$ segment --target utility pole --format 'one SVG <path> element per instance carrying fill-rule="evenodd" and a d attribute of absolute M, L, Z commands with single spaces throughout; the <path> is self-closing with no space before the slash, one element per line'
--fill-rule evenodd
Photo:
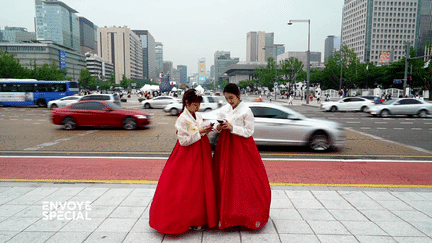
<path fill-rule="evenodd" d="M 407 84 L 408 72 L 408 64 L 410 57 L 410 42 L 407 42 L 406 58 L 405 63 L 404 81 L 403 84 L 403 92 L 407 97 L 408 95 L 408 93 L 406 91 Z"/>

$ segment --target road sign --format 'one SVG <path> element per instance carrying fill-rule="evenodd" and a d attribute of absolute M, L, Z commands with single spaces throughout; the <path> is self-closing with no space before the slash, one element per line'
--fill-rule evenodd
<path fill-rule="evenodd" d="M 279 83 L 275 82 L 274 86 L 278 86 L 278 84 Z"/>

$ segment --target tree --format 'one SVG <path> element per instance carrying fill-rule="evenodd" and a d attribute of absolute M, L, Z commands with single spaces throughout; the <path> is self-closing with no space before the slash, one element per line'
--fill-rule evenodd
<path fill-rule="evenodd" d="M 120 82 L 120 86 L 126 89 L 130 86 L 133 81 L 132 79 L 127 79 L 125 75 L 123 75 L 123 77 L 121 81 Z"/>
<path fill-rule="evenodd" d="M 278 73 L 276 62 L 273 58 L 269 58 L 267 64 L 267 66 L 262 68 L 256 68 L 255 71 L 255 76 L 259 78 L 258 82 L 256 83 L 260 86 L 263 86 L 269 88 L 269 90 L 272 90 L 274 86 L 275 82 L 279 81 L 278 77 L 279 71 Z"/>
<path fill-rule="evenodd" d="M 10 54 L 6 51 L 0 51 L 0 78 L 14 78 L 18 79 L 22 78 L 26 78 L 28 72 L 20 65 L 19 61 L 20 60 L 15 58 L 13 54 Z"/>
<path fill-rule="evenodd" d="M 38 80 L 50 80 L 54 81 L 63 80 L 70 80 L 70 78 L 67 78 L 63 70 L 59 69 L 56 64 L 54 60 L 50 65 L 46 64 L 44 64 L 40 67 L 36 67 L 34 70 L 34 77 Z"/>
<path fill-rule="evenodd" d="M 80 72 L 79 82 L 81 87 L 88 89 L 94 89 L 96 84 L 96 77 L 92 76 L 88 69 L 87 68 L 85 69 L 81 69 Z"/>

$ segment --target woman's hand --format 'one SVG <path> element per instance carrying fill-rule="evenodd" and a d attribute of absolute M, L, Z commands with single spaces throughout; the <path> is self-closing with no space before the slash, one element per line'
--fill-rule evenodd
<path fill-rule="evenodd" d="M 210 125 L 202 127 L 199 131 L 202 136 L 206 135 L 207 134 L 212 131 L 212 127 L 213 126 Z"/>
<path fill-rule="evenodd" d="M 221 124 L 221 128 L 223 129 L 227 129 L 231 131 L 232 131 L 233 127 L 233 125 L 229 123 L 229 122 L 225 120 L 224 123 Z"/>

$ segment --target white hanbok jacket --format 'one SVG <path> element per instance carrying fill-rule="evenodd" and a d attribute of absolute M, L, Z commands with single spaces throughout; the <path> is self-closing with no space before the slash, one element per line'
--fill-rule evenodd
<path fill-rule="evenodd" d="M 200 140 L 201 139 L 201 135 L 199 131 L 203 126 L 203 120 L 201 114 L 197 113 L 195 113 L 196 119 L 192 116 L 190 112 L 185 108 L 181 114 L 177 119 L 175 125 L 175 126 L 177 130 L 177 135 L 180 145 L 184 146 L 188 146 Z"/>
<path fill-rule="evenodd" d="M 231 133 L 247 138 L 253 135 L 254 131 L 254 117 L 252 112 L 250 108 L 241 101 L 239 105 L 234 109 L 232 107 L 229 103 L 223 106 L 220 110 L 218 115 L 218 119 L 225 120 L 229 122 L 229 123 L 233 125 L 233 129 Z"/>

